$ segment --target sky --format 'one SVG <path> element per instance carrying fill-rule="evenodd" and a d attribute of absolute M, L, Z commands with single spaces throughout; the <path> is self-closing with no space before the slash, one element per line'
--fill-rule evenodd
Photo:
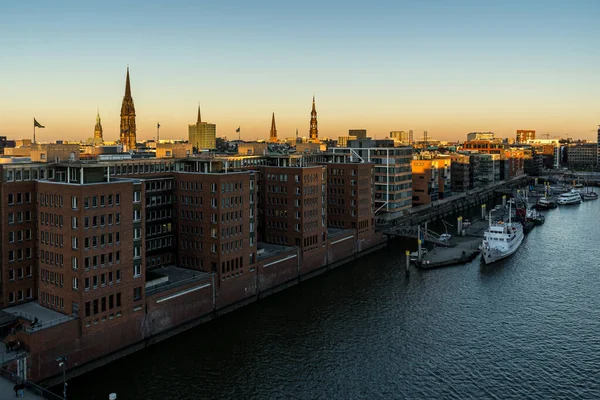
<path fill-rule="evenodd" d="M 99 107 L 106 141 L 119 137 L 119 113 L 124 92 L 126 68 L 130 67 L 132 93 L 137 115 L 138 140 L 155 138 L 157 121 L 161 123 L 160 139 L 187 139 L 187 125 L 195 122 L 199 103 L 204 121 L 217 124 L 217 137 L 237 138 L 235 131 L 240 125 L 242 140 L 267 139 L 274 111 L 279 137 L 308 136 L 312 96 L 316 96 L 320 138 L 346 136 L 349 129 L 367 129 L 369 137 L 384 138 L 393 130 L 413 130 L 416 139 L 428 130 L 428 137 L 443 140 L 465 140 L 467 132 L 492 131 L 503 137 L 514 137 L 516 129 L 535 129 L 540 134 L 593 140 L 600 120 L 600 1 L 509 0 L 497 1 L 444 0 L 400 1 L 201 1 L 39 1 L 21 0 L 2 3 L 0 31 L 0 134 L 11 138 L 32 137 L 34 116 L 46 129 L 37 129 L 37 141 L 82 140 L 93 136 L 96 113 Z"/>

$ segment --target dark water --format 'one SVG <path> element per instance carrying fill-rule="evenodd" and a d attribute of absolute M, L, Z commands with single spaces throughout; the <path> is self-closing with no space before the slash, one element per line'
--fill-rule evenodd
<path fill-rule="evenodd" d="M 548 211 L 546 223 L 532 231 L 514 256 L 493 266 L 483 266 L 478 259 L 467 265 L 430 271 L 413 271 L 408 279 L 403 272 L 404 245 L 398 242 L 375 254 L 275 295 L 69 382 L 69 399 L 108 399 L 108 393 L 116 392 L 119 399 L 514 399 L 600 399 L 600 249 L 600 200 Z"/>

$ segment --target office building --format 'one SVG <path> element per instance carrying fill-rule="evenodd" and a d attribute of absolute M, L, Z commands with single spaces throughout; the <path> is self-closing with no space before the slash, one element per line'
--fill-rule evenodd
<path fill-rule="evenodd" d="M 196 150 L 211 150 L 216 149 L 216 125 L 201 121 L 201 116 L 200 105 L 198 107 L 197 123 L 188 125 L 189 142 Z"/>

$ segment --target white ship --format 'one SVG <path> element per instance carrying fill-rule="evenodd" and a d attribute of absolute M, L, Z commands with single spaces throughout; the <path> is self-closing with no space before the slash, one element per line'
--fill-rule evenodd
<path fill-rule="evenodd" d="M 511 222 L 511 211 L 509 211 L 509 222 L 505 223 L 501 221 L 492 223 L 491 212 L 489 218 L 490 224 L 484 235 L 484 239 L 481 248 L 481 252 L 483 260 L 486 264 L 490 264 L 499 260 L 507 257 L 514 253 L 521 244 L 524 238 L 523 226 L 519 223 Z"/>
<path fill-rule="evenodd" d="M 562 205 L 577 204 L 581 203 L 582 199 L 580 194 L 578 192 L 574 191 L 569 191 L 571 192 L 563 193 L 559 196 L 557 200 L 557 204 Z"/>

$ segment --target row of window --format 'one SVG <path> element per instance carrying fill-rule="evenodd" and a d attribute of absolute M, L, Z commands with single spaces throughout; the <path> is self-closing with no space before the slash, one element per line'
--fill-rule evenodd
<path fill-rule="evenodd" d="M 150 181 L 145 183 L 145 188 L 146 192 L 161 191 L 170 190 L 174 187 L 172 178 L 167 180 L 160 180 Z"/>
<path fill-rule="evenodd" d="M 85 270 L 89 270 L 91 268 L 103 267 L 107 265 L 111 265 L 114 263 L 120 263 L 121 259 L 120 254 L 120 250 L 115 252 L 110 252 L 92 256 L 84 258 L 84 266 Z M 76 271 L 78 268 L 78 261 L 77 257 L 72 257 L 72 268 Z"/>
<path fill-rule="evenodd" d="M 146 251 L 157 250 L 157 249 L 166 248 L 172 247 L 174 245 L 173 241 L 173 237 L 172 236 L 170 237 L 166 237 L 155 239 L 147 240 L 146 243 Z"/>
<path fill-rule="evenodd" d="M 40 262 L 44 264 L 54 265 L 62 267 L 64 262 L 63 258 L 63 254 L 61 253 L 41 250 L 40 253 Z"/>
<path fill-rule="evenodd" d="M 40 231 L 39 234 L 40 243 L 58 247 L 63 247 L 64 243 L 64 239 L 63 234 L 54 233 L 46 231 Z"/>
<path fill-rule="evenodd" d="M 31 211 L 20 212 L 20 211 L 15 213 L 11 212 L 8 213 L 8 224 L 21 223 L 25 221 L 27 222 L 31 221 Z M 62 220 L 61 218 L 61 222 L 62 224 Z"/>
<path fill-rule="evenodd" d="M 40 212 L 39 220 L 40 224 L 40 225 L 53 226 L 62 227 L 63 225 L 63 216 L 55 213 Z"/>
<path fill-rule="evenodd" d="M 55 194 L 39 193 L 37 194 L 38 202 L 41 206 L 63 207 L 63 196 L 61 195 Z"/>
<path fill-rule="evenodd" d="M 99 274 L 89 277 L 84 278 L 84 290 L 89 291 L 92 289 L 97 289 L 100 285 L 100 287 L 104 287 L 107 285 L 112 285 L 121 281 L 121 271 L 119 268 L 118 270 L 105 272 L 106 273 Z M 72 281 L 72 288 L 75 290 L 79 290 L 79 278 L 73 276 Z M 135 273 L 140 271 L 134 271 Z"/>
<path fill-rule="evenodd" d="M 88 216 L 84 217 L 83 226 L 85 230 L 91 227 L 95 228 L 102 227 L 107 226 L 105 225 L 111 226 L 114 224 L 120 224 L 121 221 L 120 216 L 120 211 L 115 213 L 105 214 L 100 215 Z M 72 229 L 79 229 L 79 217 L 72 217 Z"/>
<path fill-rule="evenodd" d="M 7 197 L 8 203 L 8 205 L 20 204 L 27 203 L 31 203 L 31 193 L 29 192 L 23 192 L 25 193 L 18 192 L 20 193 L 8 193 Z"/>
<path fill-rule="evenodd" d="M 152 211 L 147 211 L 146 214 L 146 223 L 154 221 L 161 220 L 169 218 L 172 218 L 173 214 L 173 210 L 169 208 L 170 209 L 164 209 Z"/>
<path fill-rule="evenodd" d="M 28 287 L 25 291 L 21 289 L 15 292 L 9 292 L 8 295 L 8 299 L 9 303 L 13 303 L 25 300 L 25 295 L 27 299 L 31 299 L 32 297 L 32 289 Z"/>
<path fill-rule="evenodd" d="M 118 292 L 120 293 L 113 294 L 91 301 L 87 301 L 85 304 L 85 317 L 88 317 L 111 310 L 115 308 L 120 308 L 122 305 L 122 293 Z"/>
<path fill-rule="evenodd" d="M 47 283 L 62 287 L 64 286 L 64 274 L 44 269 L 40 269 L 40 280 L 43 282 L 47 282 Z"/>
<path fill-rule="evenodd" d="M 15 269 L 9 269 L 8 272 L 8 277 L 9 281 L 14 281 L 16 277 L 16 279 L 23 279 L 24 277 L 24 273 L 25 271 L 27 277 L 31 277 L 32 275 L 32 266 L 28 266 L 24 268 L 20 267 Z"/>
<path fill-rule="evenodd" d="M 64 309 L 64 298 L 51 294 L 44 292 L 40 292 L 40 302 L 48 307 L 58 309 Z"/>
<path fill-rule="evenodd" d="M 9 250 L 7 254 L 9 262 L 13 262 L 17 260 L 23 260 L 25 254 L 25 258 L 30 259 L 32 258 L 32 251 L 31 247 L 27 247 L 27 248 L 23 250 L 24 249 Z"/>
<path fill-rule="evenodd" d="M 8 233 L 8 241 L 9 243 L 13 243 L 16 241 L 31 240 L 32 238 L 32 233 L 31 229 L 24 229 L 26 230 L 10 231 Z"/>
<path fill-rule="evenodd" d="M 97 248 L 98 246 L 102 246 L 116 244 L 120 244 L 120 232 L 117 232 L 88 237 L 84 237 L 84 249 Z M 141 236 L 141 228 L 135 228 L 137 229 L 136 233 L 137 237 L 134 236 L 135 239 L 139 239 Z"/>
<path fill-rule="evenodd" d="M 44 169 L 40 168 L 34 168 L 30 169 L 22 169 L 24 170 L 16 169 L 6 169 L 6 181 L 10 182 L 13 181 L 25 181 L 41 179 L 41 180 L 45 180 L 48 174 L 48 179 L 53 179 L 54 175 L 54 170 L 50 169 L 48 172 Z"/>

